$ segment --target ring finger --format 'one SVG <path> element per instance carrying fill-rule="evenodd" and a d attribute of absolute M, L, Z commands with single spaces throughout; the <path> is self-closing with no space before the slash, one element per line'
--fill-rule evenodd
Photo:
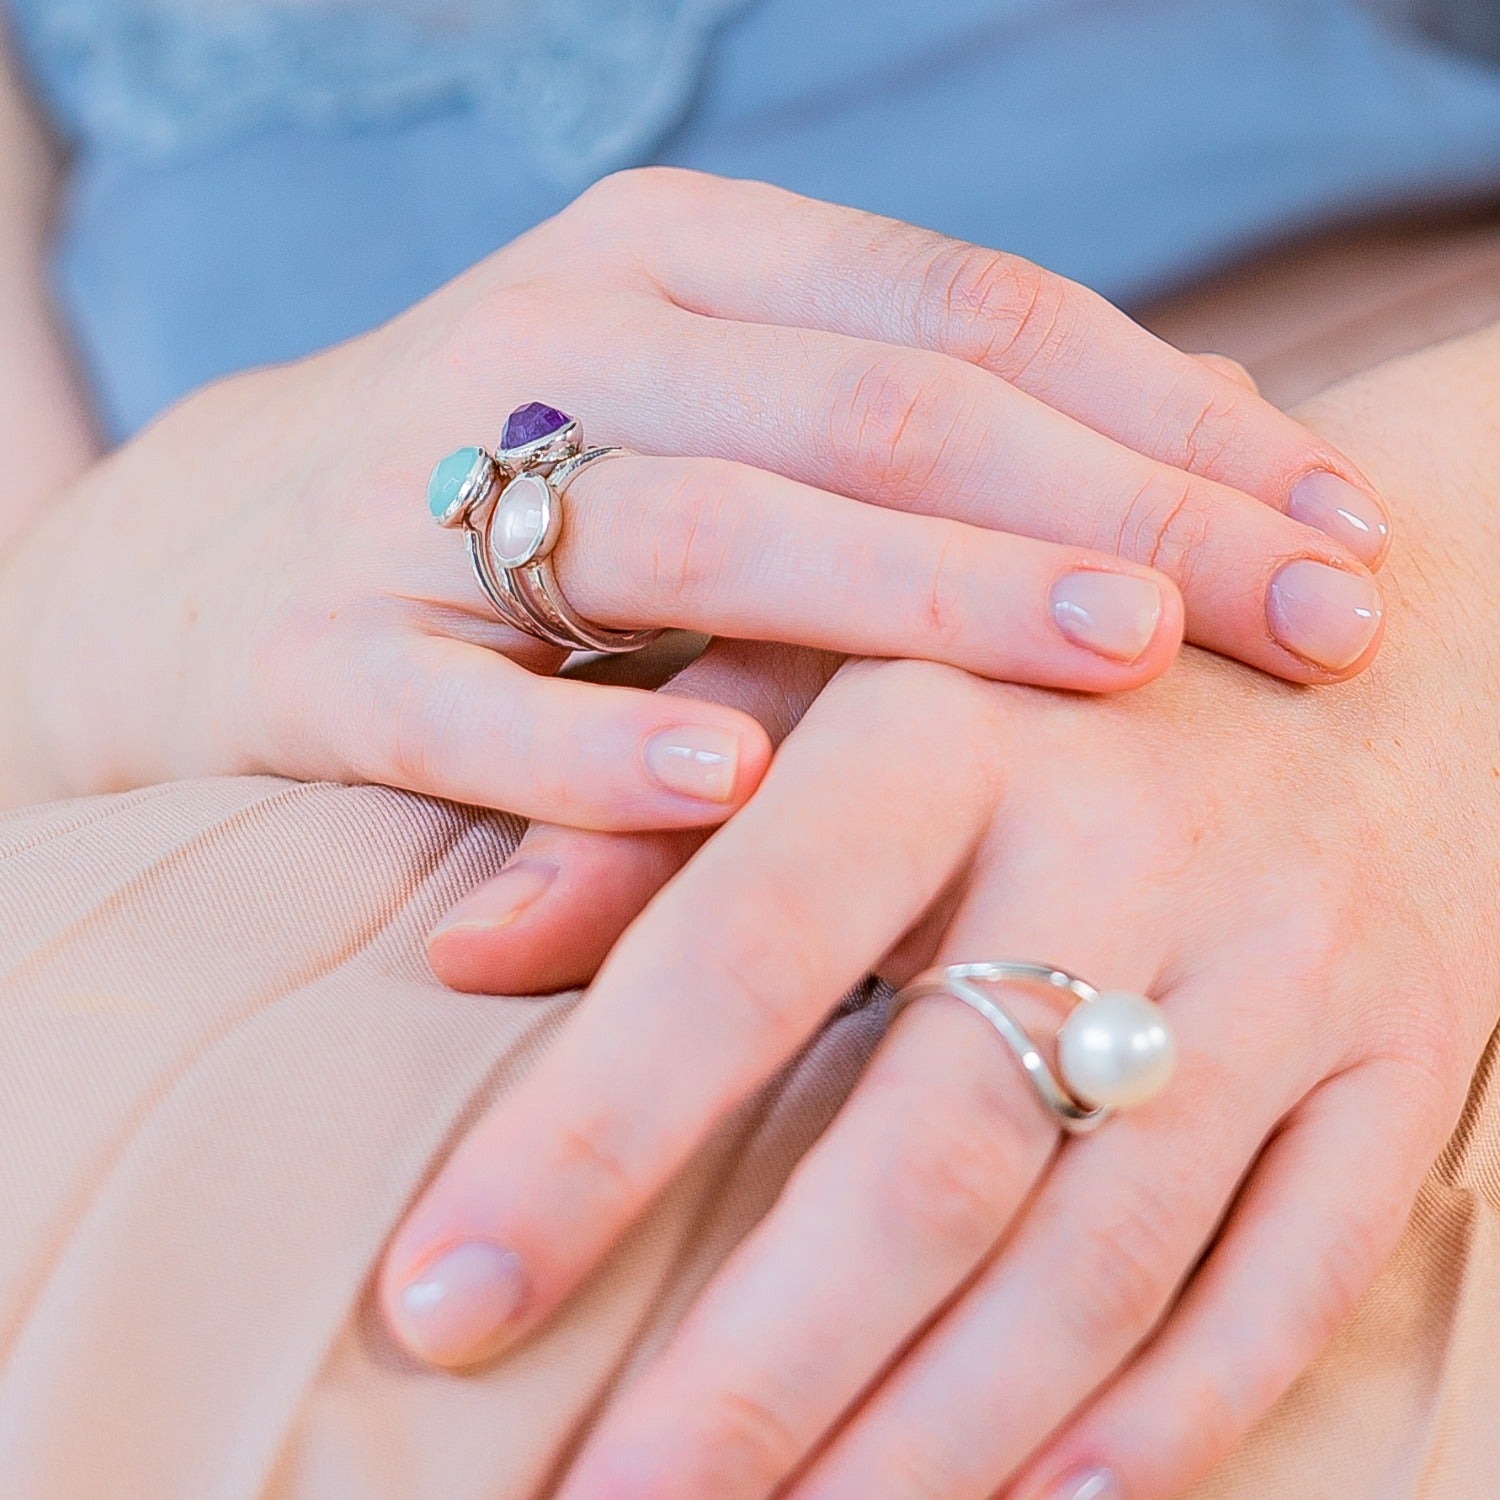
<path fill-rule="evenodd" d="M 577 610 L 604 625 L 673 626 L 738 638 L 775 640 L 862 656 L 924 658 L 1005 680 L 1110 691 L 1147 680 L 1170 664 L 1182 636 L 1181 602 L 1171 584 L 1149 568 L 1078 547 L 1037 541 L 955 521 L 887 510 L 821 491 L 771 473 L 731 462 L 623 456 L 586 467 L 567 490 L 564 532 L 553 561 L 562 591 Z"/>
<path fill-rule="evenodd" d="M 823 1500 L 878 1491 L 887 1500 L 943 1495 L 946 1500 L 986 1500 L 1044 1437 L 1116 1369 L 1153 1330 L 1201 1255 L 1265 1139 L 1311 1084 L 1314 1070 L 1267 1043 L 1262 1009 L 1238 1007 L 1246 1022 L 1238 1036 L 1222 996 L 1187 986 L 1162 998 L 1179 1041 L 1179 1070 L 1168 1090 L 1149 1110 L 1116 1121 L 1097 1137 L 1070 1142 L 999 1256 L 859 1413 L 796 1490 L 796 1500 Z M 1232 1073 L 1219 1059 L 1236 1058 Z M 893 1467 L 905 1477 L 890 1484 Z"/>

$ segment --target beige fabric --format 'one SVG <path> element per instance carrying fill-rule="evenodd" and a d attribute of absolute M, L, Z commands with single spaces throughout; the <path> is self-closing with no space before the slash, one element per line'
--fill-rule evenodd
<path fill-rule="evenodd" d="M 446 905 L 500 863 L 516 826 L 382 789 L 303 786 L 268 779 L 195 783 L 0 817 L 0 1496 L 5 1500 L 514 1500 L 541 1495 L 596 1407 L 672 1325 L 696 1287 L 768 1207 L 789 1169 L 850 1088 L 883 1023 L 879 1002 L 840 1014 L 805 1057 L 726 1129 L 546 1335 L 491 1371 L 465 1379 L 415 1369 L 390 1346 L 370 1312 L 367 1278 L 402 1208 L 473 1113 L 515 1082 L 554 1034 L 572 1002 L 468 998 L 443 991 L 425 970 L 420 938 Z M 1199 1494 L 1199 1500 L 1474 1500 L 1500 1492 L 1500 1172 L 1500 1099 L 1488 1058 L 1457 1137 L 1429 1181 L 1398 1255 L 1321 1361 Z M 1179 336 L 1256 359 L 1253 352 L 1176 309 Z M 1236 326 L 1227 292 L 1218 331 Z"/>
<path fill-rule="evenodd" d="M 393 1351 L 370 1312 L 366 1278 L 401 1207 L 473 1111 L 513 1083 L 554 1033 L 571 1002 L 479 999 L 444 992 L 423 968 L 420 935 L 447 903 L 499 862 L 515 828 L 400 793 L 255 781 L 204 782 L 12 816 L 0 825 L 0 1486 L 6 1500 L 512 1500 L 535 1495 L 614 1380 L 671 1325 L 687 1298 L 769 1204 L 790 1167 L 849 1089 L 883 1022 L 879 1002 L 840 1016 L 803 1060 L 737 1120 L 546 1335 L 490 1373 L 464 1379 L 417 1370 Z M 1500 1108 L 1486 1070 L 1459 1138 L 1429 1185 L 1400 1254 L 1332 1351 L 1204 1492 L 1215 1497 L 1476 1497 L 1490 1494 L 1500 1439 L 1488 1410 L 1500 1392 Z"/>
<path fill-rule="evenodd" d="M 805 1060 L 726 1132 L 546 1337 L 489 1374 L 461 1379 L 414 1369 L 389 1346 L 367 1308 L 366 1275 L 403 1205 L 471 1112 L 511 1084 L 556 1031 L 570 1001 L 486 1000 L 446 993 L 424 969 L 420 938 L 447 904 L 500 862 L 515 827 L 397 793 L 255 781 L 206 782 L 10 816 L 0 829 L 0 1469 L 5 1500 L 295 1500 L 499 1500 L 536 1494 L 586 1414 L 771 1200 L 788 1168 L 851 1085 L 880 1025 L 879 1006 L 838 1019 Z"/>

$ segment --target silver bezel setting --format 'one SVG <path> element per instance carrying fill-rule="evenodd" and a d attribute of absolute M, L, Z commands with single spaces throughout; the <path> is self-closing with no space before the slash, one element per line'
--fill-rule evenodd
<path fill-rule="evenodd" d="M 501 476 L 495 458 L 481 447 L 476 458 L 452 502 L 437 520 L 439 524 L 447 528 L 457 528 L 464 525 L 490 494 Z"/>
<path fill-rule="evenodd" d="M 548 556 L 556 545 L 560 535 L 562 523 L 562 509 L 555 491 L 545 476 L 532 469 L 512 476 L 499 492 L 486 524 L 486 540 L 490 555 L 496 566 L 505 571 L 523 568 Z M 514 488 L 522 484 L 538 486 L 541 491 L 542 528 L 540 534 L 522 555 L 512 558 L 504 557 L 497 548 L 494 527 L 507 497 Z"/>
<path fill-rule="evenodd" d="M 565 426 L 532 442 L 511 448 L 497 447 L 496 458 L 503 467 L 515 471 L 551 466 L 575 455 L 580 449 L 579 424 L 577 418 L 570 418 Z"/>

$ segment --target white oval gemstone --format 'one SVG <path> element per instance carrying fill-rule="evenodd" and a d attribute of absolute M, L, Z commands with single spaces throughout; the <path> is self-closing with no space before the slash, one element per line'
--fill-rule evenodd
<path fill-rule="evenodd" d="M 1058 1032 L 1058 1065 L 1067 1086 L 1081 1102 L 1091 1107 L 1128 1108 L 1148 1101 L 1166 1086 L 1175 1065 L 1176 1049 L 1171 1030 L 1161 1009 L 1147 997 L 1126 991 L 1110 991 L 1075 1006 Z"/>
<path fill-rule="evenodd" d="M 516 476 L 506 487 L 497 503 L 489 530 L 490 550 L 496 563 L 503 568 L 519 567 L 531 561 L 540 553 L 547 538 L 551 515 L 552 495 L 546 481 L 537 475 L 527 473 Z"/>

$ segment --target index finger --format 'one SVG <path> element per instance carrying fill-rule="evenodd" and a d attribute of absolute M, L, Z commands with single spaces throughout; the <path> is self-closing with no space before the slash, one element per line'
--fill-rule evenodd
<path fill-rule="evenodd" d="M 640 215 L 638 196 L 630 207 L 637 230 L 648 234 L 652 273 L 681 306 L 716 318 L 814 328 L 879 342 L 935 350 L 984 368 L 1058 410 L 1149 457 L 1242 491 L 1323 532 L 1368 566 L 1379 566 L 1389 546 L 1390 517 L 1367 477 L 1332 444 L 1245 387 L 1243 382 L 1159 339 L 1094 291 L 1021 258 L 862 211 L 820 202 L 764 183 L 731 181 L 668 169 L 629 174 L 630 195 L 647 194 L 654 212 Z M 736 255 L 705 254 L 698 227 L 711 222 L 717 243 L 735 245 Z"/>
<path fill-rule="evenodd" d="M 517 1090 L 479 1122 L 421 1198 L 388 1250 L 381 1278 L 381 1301 L 392 1330 L 410 1352 L 434 1364 L 463 1367 L 490 1357 L 526 1334 L 555 1308 L 724 1118 L 806 1041 L 837 1002 L 917 920 L 962 863 L 994 800 L 994 726 L 973 725 L 977 701 L 964 675 L 946 668 L 903 664 L 845 672 L 791 736 L 757 795 L 721 837 L 709 843 L 623 938 L 561 1041 Z M 872 796 L 901 801 L 920 836 L 896 846 L 886 823 L 869 817 Z M 828 876 L 829 850 L 837 851 L 838 869 L 860 871 L 860 901 Z M 871 744 L 881 747 L 878 760 L 849 773 Z"/>

